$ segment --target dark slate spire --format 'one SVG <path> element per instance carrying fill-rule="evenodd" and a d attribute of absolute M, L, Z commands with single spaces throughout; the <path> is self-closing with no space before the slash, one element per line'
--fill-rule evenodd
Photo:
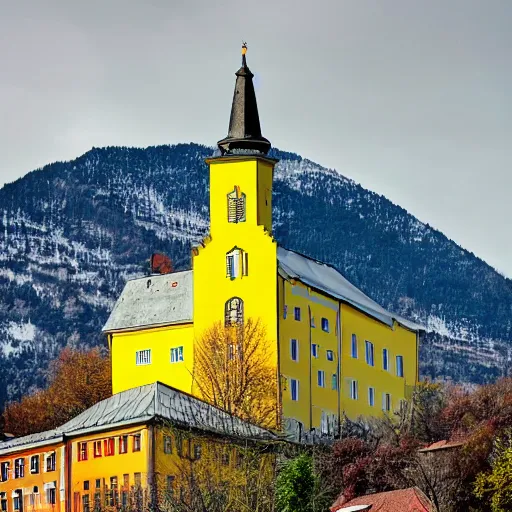
<path fill-rule="evenodd" d="M 258 153 L 263 154 L 267 154 L 272 144 L 262 136 L 261 131 L 256 99 L 252 78 L 254 76 L 247 66 L 246 57 L 247 46 L 245 42 L 242 47 L 242 66 L 236 73 L 236 81 L 233 99 L 228 133 L 227 137 L 218 142 L 218 146 L 222 154 Z"/>

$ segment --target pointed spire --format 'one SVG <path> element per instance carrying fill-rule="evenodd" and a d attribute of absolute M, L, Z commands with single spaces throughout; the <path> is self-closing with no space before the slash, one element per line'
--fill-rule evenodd
<path fill-rule="evenodd" d="M 260 125 L 255 93 L 252 79 L 253 75 L 247 65 L 246 59 L 247 45 L 244 41 L 242 47 L 242 66 L 236 73 L 236 81 L 233 99 L 228 133 L 227 137 L 218 142 L 218 146 L 222 154 L 258 153 L 267 154 L 272 144 L 262 136 Z"/>

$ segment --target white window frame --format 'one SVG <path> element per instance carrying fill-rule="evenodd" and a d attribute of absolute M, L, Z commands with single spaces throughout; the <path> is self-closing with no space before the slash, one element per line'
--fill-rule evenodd
<path fill-rule="evenodd" d="M 358 381 L 355 379 L 351 379 L 350 382 L 350 398 L 353 400 L 358 400 Z"/>
<path fill-rule="evenodd" d="M 369 406 L 374 407 L 375 405 L 375 388 L 371 386 L 369 387 L 368 388 L 368 402 Z"/>
<path fill-rule="evenodd" d="M 244 276 L 248 276 L 248 253 L 238 247 L 234 247 L 231 251 L 226 254 L 226 277 L 233 279 Z"/>
<path fill-rule="evenodd" d="M 290 357 L 292 361 L 297 362 L 299 361 L 299 343 L 297 339 L 293 339 L 293 337 L 290 341 Z M 295 343 L 295 352 L 296 358 L 293 357 L 293 346 Z"/>
<path fill-rule="evenodd" d="M 374 350 L 374 346 L 372 342 L 368 340 L 365 340 L 365 353 L 366 363 L 370 366 L 375 366 Z"/>
<path fill-rule="evenodd" d="M 401 355 L 397 355 L 396 358 L 396 375 L 399 377 L 404 377 L 404 371 L 403 360 L 403 356 Z M 399 362 L 400 360 L 400 364 Z"/>
<path fill-rule="evenodd" d="M 144 349 L 140 350 L 136 350 L 136 366 L 141 366 L 150 365 L 151 363 L 151 349 Z"/>
<path fill-rule="evenodd" d="M 290 392 L 291 400 L 294 401 L 298 401 L 299 399 L 299 380 L 297 379 L 290 378 Z M 294 383 L 295 385 L 295 399 L 294 396 L 293 390 L 294 388 Z"/>
<path fill-rule="evenodd" d="M 359 358 L 358 357 L 358 342 L 357 335 L 353 333 L 351 339 L 351 357 L 355 359 Z"/>
<path fill-rule="evenodd" d="M 318 387 L 325 388 L 325 371 L 323 370 L 318 370 L 317 373 L 317 383 Z"/>
<path fill-rule="evenodd" d="M 170 350 L 170 363 L 172 364 L 182 362 L 184 361 L 184 347 L 182 346 L 178 346 L 176 347 L 171 347 Z"/>
<path fill-rule="evenodd" d="M 389 362 L 389 352 L 387 348 L 383 348 L 382 350 L 383 370 L 388 371 L 389 371 L 390 367 Z"/>

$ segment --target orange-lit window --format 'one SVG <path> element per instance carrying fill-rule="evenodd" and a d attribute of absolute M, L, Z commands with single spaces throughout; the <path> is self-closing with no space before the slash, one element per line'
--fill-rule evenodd
<path fill-rule="evenodd" d="M 104 452 L 105 456 L 113 456 L 115 453 L 115 442 L 114 438 L 109 438 L 104 440 Z"/>
<path fill-rule="evenodd" d="M 84 461 L 88 459 L 88 446 L 87 442 L 79 442 L 78 445 L 78 460 L 80 461 Z"/>
<path fill-rule="evenodd" d="M 94 441 L 94 456 L 95 458 L 103 456 L 102 455 L 102 448 L 101 441 Z"/>
<path fill-rule="evenodd" d="M 127 453 L 128 447 L 128 436 L 126 435 L 124 435 L 119 437 L 119 453 L 122 454 Z"/>

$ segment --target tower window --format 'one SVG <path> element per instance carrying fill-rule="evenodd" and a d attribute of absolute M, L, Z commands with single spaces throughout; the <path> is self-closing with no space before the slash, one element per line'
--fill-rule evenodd
<path fill-rule="evenodd" d="M 234 297 L 225 302 L 225 326 L 242 325 L 244 320 L 243 315 L 243 300 L 238 297 Z"/>
<path fill-rule="evenodd" d="M 336 390 L 338 389 L 337 378 L 337 374 L 332 374 L 331 381 L 331 386 L 332 390 Z"/>
<path fill-rule="evenodd" d="M 327 318 L 322 318 L 321 321 L 321 327 L 323 331 L 328 332 L 329 332 L 329 322 Z"/>
<path fill-rule="evenodd" d="M 296 321 L 300 321 L 301 319 L 301 312 L 300 307 L 295 307 L 294 310 L 294 317 Z"/>
<path fill-rule="evenodd" d="M 398 377 L 402 377 L 404 376 L 403 363 L 403 356 L 399 355 L 400 356 L 396 356 L 396 373 Z"/>
<path fill-rule="evenodd" d="M 226 254 L 226 276 L 231 279 L 234 279 L 240 276 L 248 276 L 248 254 L 241 249 L 237 248 L 233 248 L 231 251 Z"/>
<path fill-rule="evenodd" d="M 318 386 L 324 388 L 325 386 L 325 372 L 322 370 L 318 370 L 317 375 L 317 382 Z"/>
<path fill-rule="evenodd" d="M 387 349 L 385 348 L 384 348 L 382 353 L 383 361 L 383 369 L 387 371 L 388 369 L 389 371 L 389 354 Z"/>
<path fill-rule="evenodd" d="M 331 350 L 327 350 L 326 352 L 326 356 L 328 361 L 334 361 L 334 352 Z"/>
<path fill-rule="evenodd" d="M 298 401 L 299 397 L 299 381 L 295 379 L 290 379 L 290 384 L 291 400 L 294 401 Z"/>
<path fill-rule="evenodd" d="M 235 186 L 233 191 L 228 194 L 227 193 L 228 214 L 228 222 L 233 223 L 245 222 L 246 218 L 246 198 L 245 194 L 240 192 L 240 186 Z"/>
<path fill-rule="evenodd" d="M 312 353 L 312 357 L 317 358 L 318 358 L 319 355 L 318 352 L 319 349 L 318 344 L 313 344 L 311 345 Z"/>
<path fill-rule="evenodd" d="M 295 339 L 291 339 L 291 343 L 290 347 L 291 351 L 291 359 L 294 361 L 298 361 L 298 341 Z"/>
<path fill-rule="evenodd" d="M 352 334 L 351 343 L 351 354 L 352 358 L 358 358 L 358 351 L 357 336 L 356 334 Z"/>

